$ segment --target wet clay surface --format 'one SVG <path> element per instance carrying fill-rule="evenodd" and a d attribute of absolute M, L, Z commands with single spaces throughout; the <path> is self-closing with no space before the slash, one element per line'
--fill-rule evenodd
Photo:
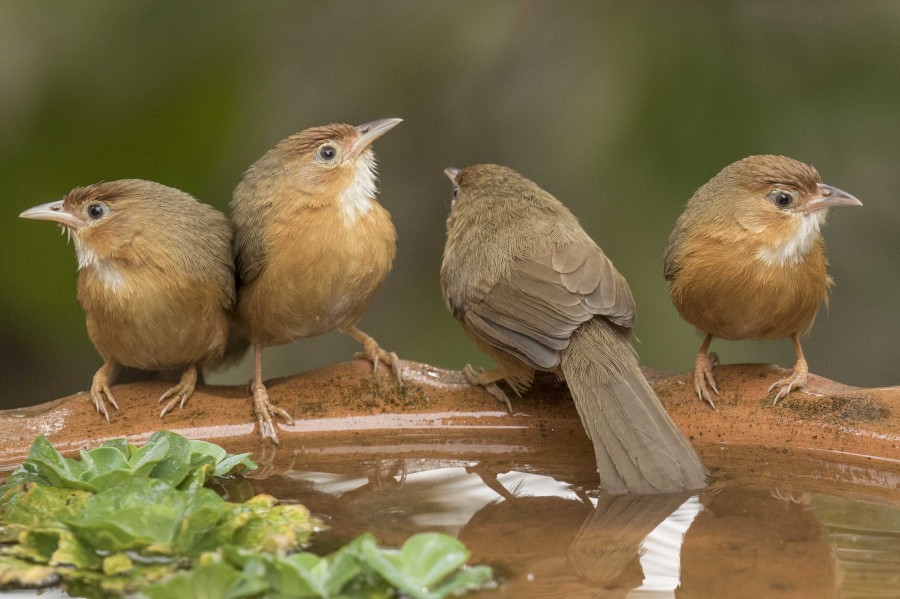
<path fill-rule="evenodd" d="M 900 596 L 900 389 L 856 389 L 812 376 L 809 386 L 774 407 L 766 388 L 786 371 L 761 364 L 716 367 L 720 395 L 714 412 L 693 395 L 691 376 L 646 372 L 673 418 L 694 443 L 711 472 L 710 487 L 695 495 L 611 496 L 600 493 L 592 451 L 564 384 L 544 376 L 524 398 L 512 397 L 515 414 L 509 416 L 489 394 L 465 384 L 461 374 L 407 362 L 403 387 L 385 375 L 373 376 L 367 362 L 352 362 L 268 383 L 272 399 L 295 415 L 294 425 L 279 425 L 282 446 L 260 445 L 251 418 L 251 401 L 242 387 L 202 387 L 186 406 L 159 420 L 156 399 L 167 387 L 162 383 L 129 384 L 113 388 L 122 409 L 106 424 L 83 393 L 34 408 L 0 413 L 0 468 L 9 469 L 21 460 L 34 436 L 43 432 L 61 450 L 92 446 L 100 439 L 127 435 L 137 440 L 160 428 L 219 442 L 232 452 L 251 451 L 261 467 L 248 479 L 235 479 L 218 490 L 237 500 L 262 492 L 307 505 L 328 524 L 311 549 L 325 554 L 367 530 L 383 544 L 397 546 L 413 533 L 437 530 L 459 537 L 472 551 L 472 562 L 492 565 L 500 584 L 484 596 L 525 597 L 625 597 L 652 591 L 686 597 L 821 597 Z"/>
<path fill-rule="evenodd" d="M 727 365 L 714 369 L 721 394 L 716 399 L 717 410 L 713 410 L 694 396 L 690 373 L 671 376 L 648 370 L 647 375 L 674 420 L 712 467 L 717 462 L 715 447 L 725 444 L 781 449 L 809 449 L 900 460 L 900 387 L 865 389 L 849 387 L 811 374 L 808 387 L 794 392 L 776 406 L 766 388 L 789 371 L 769 365 Z M 293 414 L 294 425 L 277 424 L 282 441 L 320 431 L 476 426 L 541 428 L 567 425 L 575 438 L 585 437 L 566 387 L 551 375 L 543 375 L 523 398 L 517 398 L 509 391 L 515 413 L 511 415 L 495 400 L 479 388 L 468 386 L 460 373 L 417 363 L 404 362 L 404 384 L 398 384 L 383 371 L 373 376 L 369 362 L 353 361 L 266 383 L 273 401 Z M 163 427 L 193 438 L 226 439 L 252 448 L 256 443 L 250 399 L 244 387 L 200 387 L 182 410 L 176 409 L 160 420 L 157 399 L 168 387 L 160 381 L 117 385 L 113 389 L 122 411 L 112 413 L 108 423 L 96 412 L 86 391 L 31 408 L 0 412 L 0 468 L 20 462 L 34 437 L 44 433 L 60 450 L 76 449 L 103 439 L 124 436 L 138 440 Z"/>

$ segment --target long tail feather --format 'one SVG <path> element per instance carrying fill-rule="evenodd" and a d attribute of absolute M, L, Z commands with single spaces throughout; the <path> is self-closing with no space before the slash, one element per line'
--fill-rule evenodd
<path fill-rule="evenodd" d="M 677 428 L 640 371 L 633 349 L 625 336 L 611 325 L 599 319 L 592 319 L 574 333 L 569 347 L 563 352 L 561 366 L 583 424 L 594 446 L 601 487 L 609 493 L 666 493 L 700 489 L 706 485 L 707 472 L 689 443 Z"/>

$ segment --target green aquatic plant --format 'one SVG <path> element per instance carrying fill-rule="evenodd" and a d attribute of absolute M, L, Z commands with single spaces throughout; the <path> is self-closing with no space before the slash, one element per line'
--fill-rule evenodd
<path fill-rule="evenodd" d="M 119 438 L 80 453 L 81 459 L 64 458 L 41 436 L 33 443 L 27 460 L 0 487 L 0 588 L 63 585 L 70 593 L 91 597 L 241 598 L 246 597 L 413 597 L 417 599 L 438 599 L 483 587 L 492 580 L 489 567 L 465 568 L 470 552 L 458 541 L 446 535 L 431 533 L 412 536 L 400 549 L 379 548 L 371 534 L 363 535 L 328 557 L 301 552 L 320 524 L 303 505 L 282 504 L 269 495 L 259 495 L 241 503 L 229 502 L 204 485 L 233 472 L 256 468 L 248 454 L 232 455 L 214 444 L 189 440 L 172 432 L 153 434 L 142 448 Z"/>
<path fill-rule="evenodd" d="M 229 454 L 222 448 L 209 442 L 188 439 L 170 431 L 160 431 L 151 435 L 144 446 L 136 446 L 121 438 L 107 441 L 96 448 L 79 452 L 80 459 L 65 458 L 41 435 L 33 442 L 26 460 L 6 481 L 1 490 L 27 482 L 93 492 L 99 492 L 131 478 L 146 478 L 157 479 L 175 488 L 182 489 L 194 485 L 202 486 L 213 477 L 221 477 L 232 471 L 253 470 L 256 466 L 247 453 L 235 455 Z"/>
<path fill-rule="evenodd" d="M 488 566 L 464 567 L 471 553 L 457 540 L 441 533 L 421 533 L 409 538 L 400 550 L 380 548 L 371 534 L 365 534 L 355 539 L 330 556 L 322 557 L 309 553 L 281 554 L 261 554 L 231 547 L 215 553 L 206 554 L 196 567 L 149 586 L 137 595 L 146 599 L 191 599 L 196 597 L 243 598 L 371 598 L 404 596 L 416 599 L 440 599 L 483 588 L 490 583 L 492 574 Z"/>

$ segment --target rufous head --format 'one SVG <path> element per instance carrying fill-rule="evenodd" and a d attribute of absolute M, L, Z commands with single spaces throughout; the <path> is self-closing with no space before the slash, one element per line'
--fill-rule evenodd
<path fill-rule="evenodd" d="M 693 211 L 703 213 L 698 220 L 713 226 L 725 226 L 735 222 L 764 248 L 759 251 L 769 257 L 764 261 L 782 264 L 791 263 L 803 257 L 816 239 L 830 207 L 863 205 L 855 196 L 822 182 L 818 172 L 812 166 L 787 157 L 775 155 L 759 155 L 745 158 L 729 165 L 697 191 L 691 201 Z"/>
<path fill-rule="evenodd" d="M 822 183 L 818 172 L 812 166 L 787 157 L 775 155 L 759 155 L 745 158 L 725 167 L 711 182 L 719 180 L 731 189 L 731 193 L 716 195 L 720 201 L 733 203 L 740 210 L 757 208 L 775 216 L 789 214 L 810 214 L 821 211 L 833 206 L 850 205 L 861 205 L 860 201 L 849 193 Z"/>
<path fill-rule="evenodd" d="M 369 189 L 373 197 L 375 193 L 375 162 L 371 144 L 401 122 L 401 118 L 387 118 L 356 126 L 340 123 L 306 129 L 283 140 L 253 165 L 245 175 L 245 179 L 280 177 L 282 183 L 309 196 L 320 196 L 331 193 L 337 193 L 354 184 Z"/>
<path fill-rule="evenodd" d="M 181 218 L 184 211 L 179 209 L 179 202 L 196 200 L 184 192 L 150 181 L 134 179 L 105 182 L 72 189 L 63 199 L 33 207 L 21 213 L 20 218 L 58 222 L 74 242 L 78 256 L 80 267 L 97 259 L 120 258 L 128 252 L 135 237 L 140 235 L 146 238 L 159 237 L 162 243 L 167 234 L 167 227 L 173 219 Z"/>

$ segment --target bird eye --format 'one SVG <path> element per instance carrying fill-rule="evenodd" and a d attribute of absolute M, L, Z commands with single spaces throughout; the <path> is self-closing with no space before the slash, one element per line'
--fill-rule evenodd
<path fill-rule="evenodd" d="M 321 160 L 326 161 L 330 161 L 334 159 L 336 155 L 337 151 L 333 146 L 329 145 L 324 145 L 319 148 L 318 152 L 318 156 Z"/>
<path fill-rule="evenodd" d="M 93 203 L 88 206 L 87 211 L 88 216 L 93 220 L 98 220 L 109 214 L 110 210 L 108 206 L 102 203 Z"/>
<path fill-rule="evenodd" d="M 793 200 L 792 195 L 787 192 L 780 190 L 774 190 L 768 194 L 767 198 L 780 208 L 786 208 L 790 206 Z"/>
<path fill-rule="evenodd" d="M 457 199 L 459 194 L 459 190 L 458 187 L 454 187 L 453 190 L 452 194 L 453 200 L 456 200 Z"/>

